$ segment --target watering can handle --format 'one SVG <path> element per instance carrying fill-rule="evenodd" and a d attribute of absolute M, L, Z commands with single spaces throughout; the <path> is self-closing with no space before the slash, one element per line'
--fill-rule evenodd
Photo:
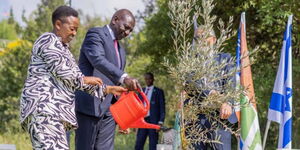
<path fill-rule="evenodd" d="M 139 87 L 137 90 L 141 95 L 143 99 L 143 100 L 146 104 L 146 110 L 149 110 L 150 108 L 149 100 L 148 99 L 144 92 L 142 92 L 142 91 Z"/>

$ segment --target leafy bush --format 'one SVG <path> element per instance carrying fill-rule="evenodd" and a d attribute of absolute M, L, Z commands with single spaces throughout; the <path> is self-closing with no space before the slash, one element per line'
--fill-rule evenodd
<path fill-rule="evenodd" d="M 32 45 L 30 42 L 23 40 L 16 40 L 8 43 L 6 48 L 0 54 L 0 61 L 1 65 L 0 72 L 0 115 L 0 132 L 15 131 L 19 131 L 19 124 L 18 120 L 19 110 L 19 98 L 24 81 L 27 75 L 27 70 L 30 59 L 30 55 L 32 47 Z"/>

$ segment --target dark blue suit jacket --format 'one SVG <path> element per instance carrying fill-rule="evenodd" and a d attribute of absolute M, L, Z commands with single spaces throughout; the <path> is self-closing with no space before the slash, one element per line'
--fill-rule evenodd
<path fill-rule="evenodd" d="M 125 51 L 120 45 L 118 46 L 121 63 L 121 68 L 118 67 L 118 63 L 114 43 L 107 27 L 106 26 L 102 27 L 97 27 L 89 29 L 83 42 L 80 53 L 79 63 L 79 67 L 85 76 L 93 76 L 100 77 L 106 85 L 120 85 L 119 81 L 120 77 L 124 74 L 125 63 Z M 99 117 L 106 113 L 110 105 L 114 95 L 108 95 L 102 103 L 98 98 L 97 98 L 90 95 L 84 92 L 78 91 L 76 93 L 76 111 L 89 115 Z"/>
<path fill-rule="evenodd" d="M 229 77 L 224 79 L 221 79 L 212 83 L 216 89 L 213 90 L 215 90 L 221 93 L 222 93 L 226 92 L 225 85 L 229 83 L 227 82 L 234 82 L 235 79 L 234 76 L 233 77 Z M 217 65 L 219 65 L 223 62 L 229 63 L 231 59 L 231 55 L 229 53 L 225 53 L 221 52 L 215 58 L 216 63 L 217 61 Z M 221 70 L 222 73 L 223 71 L 224 75 L 226 75 L 234 68 L 233 64 L 229 64 L 225 66 Z M 202 93 L 198 93 L 198 97 L 199 101 L 200 101 L 204 100 L 202 99 L 208 96 L 210 92 L 210 90 L 203 90 Z M 198 87 L 204 87 L 200 84 L 204 84 L 200 78 L 198 81 L 195 81 Z M 210 124 L 208 121 L 202 124 L 207 128 L 210 128 Z M 201 114 L 199 114 L 199 120 L 204 119 L 206 119 L 205 115 Z M 222 77 L 222 74 L 216 74 L 216 77 Z M 184 104 L 186 104 L 188 103 L 190 99 L 186 99 L 188 100 L 185 100 Z M 194 92 L 192 95 L 190 92 L 189 96 L 194 97 L 195 97 Z M 234 103 L 234 101 L 231 102 Z M 208 82 L 207 84 L 209 84 Z"/>
<path fill-rule="evenodd" d="M 215 83 L 209 83 L 212 84 L 217 88 L 215 90 L 221 93 L 224 93 L 225 89 L 226 90 L 224 86 L 227 82 L 232 81 L 234 81 L 234 77 L 235 76 L 219 80 L 214 82 Z M 223 62 L 229 63 L 231 59 L 231 57 L 230 53 L 225 53 L 221 52 L 215 57 L 216 65 L 221 65 L 222 61 Z M 233 64 L 229 64 L 225 66 L 221 70 L 224 74 L 228 74 L 234 67 Z M 205 97 L 209 95 L 210 91 L 211 90 L 203 90 L 203 94 L 202 92 L 199 96 L 201 97 Z M 204 83 L 203 84 L 202 80 L 197 80 L 195 84 L 199 87 L 198 88 L 202 87 Z M 222 75 L 220 74 L 215 74 L 216 77 L 222 77 Z M 192 72 L 189 77 L 192 78 L 193 78 L 194 74 Z M 188 81 L 187 84 L 190 84 L 188 83 L 192 81 Z"/>
<path fill-rule="evenodd" d="M 165 99 L 163 90 L 160 89 L 156 87 L 154 87 L 153 90 L 150 102 L 150 123 L 158 124 L 159 120 L 161 122 L 164 122 L 165 116 Z M 145 89 L 142 90 L 145 91 Z"/>

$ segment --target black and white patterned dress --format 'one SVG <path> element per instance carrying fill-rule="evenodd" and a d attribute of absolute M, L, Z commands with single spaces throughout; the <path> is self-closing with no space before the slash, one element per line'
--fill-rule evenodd
<path fill-rule="evenodd" d="M 102 99 L 103 99 L 103 86 L 100 87 L 96 86 L 87 85 L 83 83 L 83 78 L 84 76 L 77 65 L 73 56 L 66 45 L 63 45 L 59 37 L 58 37 L 53 33 L 43 33 L 35 42 L 32 50 L 31 61 L 28 68 L 28 73 L 22 93 L 20 101 L 20 120 L 22 125 L 29 130 L 34 148 L 35 146 L 34 142 L 37 140 L 47 140 L 45 139 L 38 139 L 42 137 L 46 138 L 42 135 L 36 138 L 37 131 L 41 129 L 44 131 L 57 132 L 56 134 L 61 134 L 59 128 L 63 128 L 62 131 L 77 127 L 77 123 L 75 113 L 75 96 L 74 94 L 75 90 L 80 90 L 85 91 Z M 39 125 L 44 123 L 55 126 L 58 130 L 50 130 L 51 127 L 43 126 Z M 63 127 L 57 127 L 55 122 L 63 125 Z M 55 135 L 58 137 L 51 140 L 59 140 L 59 135 Z M 49 148 L 49 147 L 41 145 L 40 148 Z M 61 145 L 67 144 L 65 142 Z M 39 127 L 36 127 L 38 123 Z M 51 141 L 56 142 L 58 141 Z"/>

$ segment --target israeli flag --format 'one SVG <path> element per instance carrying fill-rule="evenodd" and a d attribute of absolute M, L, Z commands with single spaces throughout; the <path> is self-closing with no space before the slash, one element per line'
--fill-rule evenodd
<path fill-rule="evenodd" d="M 278 147 L 280 149 L 286 148 L 290 149 L 292 141 L 292 31 L 292 15 L 289 15 L 288 21 L 284 35 L 283 48 L 282 46 L 280 62 L 278 70 L 271 99 L 268 114 L 268 119 L 276 122 L 280 124 L 279 132 Z"/>

